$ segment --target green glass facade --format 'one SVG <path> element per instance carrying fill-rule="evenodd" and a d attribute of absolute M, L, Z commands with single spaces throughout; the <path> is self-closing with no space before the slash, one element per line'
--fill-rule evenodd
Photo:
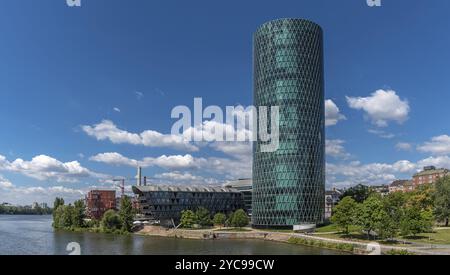
<path fill-rule="evenodd" d="M 260 147 L 264 143 L 258 140 L 254 145 L 252 222 L 254 227 L 290 227 L 294 225 L 317 224 L 322 222 L 324 217 L 325 175 L 324 91 L 323 68 L 323 35 L 320 26 L 307 20 L 297 19 L 280 19 L 263 24 L 254 35 L 254 106 L 280 106 L 280 128 L 279 149 L 275 152 L 261 152 Z"/>

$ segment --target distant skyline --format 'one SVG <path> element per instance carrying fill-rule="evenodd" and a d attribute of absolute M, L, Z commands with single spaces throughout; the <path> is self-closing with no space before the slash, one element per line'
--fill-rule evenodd
<path fill-rule="evenodd" d="M 162 2 L 110 0 L 82 1 L 82 7 L 68 7 L 64 1 L 4 0 L 0 12 L 0 123 L 2 127 L 0 142 L 0 201 L 16 204 L 30 204 L 35 201 L 51 203 L 56 195 L 70 201 L 80 198 L 91 188 L 113 188 L 113 177 L 127 177 L 127 191 L 135 181 L 136 167 L 139 163 L 151 182 L 173 184 L 220 184 L 233 179 L 251 177 L 252 150 L 248 144 L 223 142 L 187 143 L 169 134 L 174 120 L 169 116 L 173 106 L 184 105 L 193 108 L 194 97 L 201 97 L 205 105 L 232 106 L 253 104 L 252 53 L 252 35 L 262 23 L 279 18 L 305 18 L 318 23 L 324 29 L 326 119 L 327 187 L 346 187 L 360 183 L 374 185 L 387 184 L 396 179 L 408 179 L 425 165 L 450 168 L 450 137 L 449 108 L 450 38 L 448 34 L 450 1 L 382 1 L 382 7 L 369 7 L 364 0 L 340 1 L 317 0 L 245 1 L 166 1 Z"/>

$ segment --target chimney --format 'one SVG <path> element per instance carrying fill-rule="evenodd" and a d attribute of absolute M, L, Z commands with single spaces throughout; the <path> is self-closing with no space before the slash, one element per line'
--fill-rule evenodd
<path fill-rule="evenodd" d="M 137 186 L 141 186 L 142 180 L 141 181 L 142 177 L 142 168 L 139 166 L 138 165 L 137 172 L 137 177 L 136 175 L 137 181 Z"/>
<path fill-rule="evenodd" d="M 148 177 L 144 176 L 144 186 L 148 185 L 147 184 L 147 178 Z"/>

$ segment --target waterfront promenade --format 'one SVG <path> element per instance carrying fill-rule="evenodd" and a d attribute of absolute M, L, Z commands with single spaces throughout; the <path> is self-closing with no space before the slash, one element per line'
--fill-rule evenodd
<path fill-rule="evenodd" d="M 356 254 L 367 254 L 367 245 L 373 242 L 369 241 L 335 239 L 321 236 L 320 234 L 306 234 L 290 232 L 262 230 L 247 228 L 237 231 L 231 231 L 228 229 L 198 229 L 194 230 L 188 229 L 166 229 L 159 226 L 146 226 L 135 233 L 141 235 L 193 239 L 255 239 L 279 242 L 288 243 L 290 238 L 297 238 L 307 240 L 314 240 L 319 242 L 337 244 L 345 244 L 354 245 Z M 392 245 L 380 244 L 381 253 L 385 253 L 392 250 L 405 250 L 413 254 L 426 255 L 450 255 L 450 245 L 431 245 L 409 242 L 405 244 Z"/>

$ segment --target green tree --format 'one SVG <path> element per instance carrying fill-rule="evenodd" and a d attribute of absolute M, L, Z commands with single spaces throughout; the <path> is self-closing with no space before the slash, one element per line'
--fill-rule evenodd
<path fill-rule="evenodd" d="M 432 230 L 433 222 L 434 218 L 431 210 L 424 210 L 417 207 L 407 207 L 403 216 L 400 223 L 401 236 L 415 236 L 420 233 L 429 232 Z"/>
<path fill-rule="evenodd" d="M 379 228 L 386 213 L 384 209 L 383 204 L 380 198 L 376 196 L 371 196 L 362 203 L 360 207 L 358 207 L 357 214 L 357 222 L 363 229 L 366 233 L 369 239 L 374 231 Z"/>
<path fill-rule="evenodd" d="M 123 230 L 130 233 L 133 225 L 134 216 L 134 212 L 131 200 L 128 196 L 124 196 L 121 198 L 119 214 L 122 224 L 122 230 Z"/>
<path fill-rule="evenodd" d="M 64 205 L 64 199 L 62 198 L 56 197 L 54 202 L 53 209 L 53 217 L 55 220 L 55 213 L 58 207 L 62 205 Z"/>
<path fill-rule="evenodd" d="M 379 238 L 384 239 L 393 239 L 397 234 L 399 230 L 399 223 L 390 215 L 385 211 L 381 212 L 381 218 L 375 225 L 375 230 L 377 233 Z"/>
<path fill-rule="evenodd" d="M 450 177 L 445 177 L 436 182 L 435 189 L 433 194 L 434 206 L 434 214 L 436 218 L 439 222 L 444 222 L 446 227 L 450 226 L 449 225 L 450 213 Z"/>
<path fill-rule="evenodd" d="M 191 210 L 184 210 L 181 212 L 181 216 L 180 223 L 181 227 L 186 228 L 192 228 L 193 226 L 196 222 L 196 217 L 195 213 Z"/>
<path fill-rule="evenodd" d="M 345 234 L 349 234 L 349 227 L 354 224 L 355 224 L 355 216 L 356 212 L 357 204 L 353 198 L 351 197 L 345 197 L 337 204 L 333 210 L 333 214 L 331 218 L 332 223 L 334 223 L 340 228 L 344 231 Z"/>
<path fill-rule="evenodd" d="M 217 226 L 221 226 L 220 227 L 224 226 L 225 223 L 227 218 L 225 214 L 221 213 L 216 213 L 213 218 L 213 224 Z"/>
<path fill-rule="evenodd" d="M 341 199 L 346 197 L 348 196 L 353 198 L 356 202 L 361 203 L 363 202 L 373 193 L 370 187 L 360 184 L 346 190 L 341 196 Z"/>
<path fill-rule="evenodd" d="M 110 209 L 105 212 L 101 221 L 101 225 L 104 231 L 109 232 L 110 232 L 121 229 L 122 224 L 119 215 L 114 210 Z"/>
<path fill-rule="evenodd" d="M 210 216 L 210 213 L 208 209 L 201 207 L 199 207 L 195 213 L 196 219 L 196 223 L 203 227 L 206 226 L 210 226 L 212 223 Z"/>
<path fill-rule="evenodd" d="M 85 210 L 85 205 L 83 200 L 76 200 L 74 204 L 74 208 L 72 212 L 72 226 L 76 228 L 80 228 L 84 226 Z"/>
<path fill-rule="evenodd" d="M 249 219 L 247 213 L 242 209 L 240 209 L 235 212 L 234 212 L 232 216 L 231 225 L 234 227 L 239 227 L 239 228 L 247 226 L 249 222 Z"/>
<path fill-rule="evenodd" d="M 232 226 L 232 222 L 234 214 L 234 212 L 230 212 L 232 213 L 229 213 L 228 217 L 225 222 L 225 227 L 229 227 Z"/>

